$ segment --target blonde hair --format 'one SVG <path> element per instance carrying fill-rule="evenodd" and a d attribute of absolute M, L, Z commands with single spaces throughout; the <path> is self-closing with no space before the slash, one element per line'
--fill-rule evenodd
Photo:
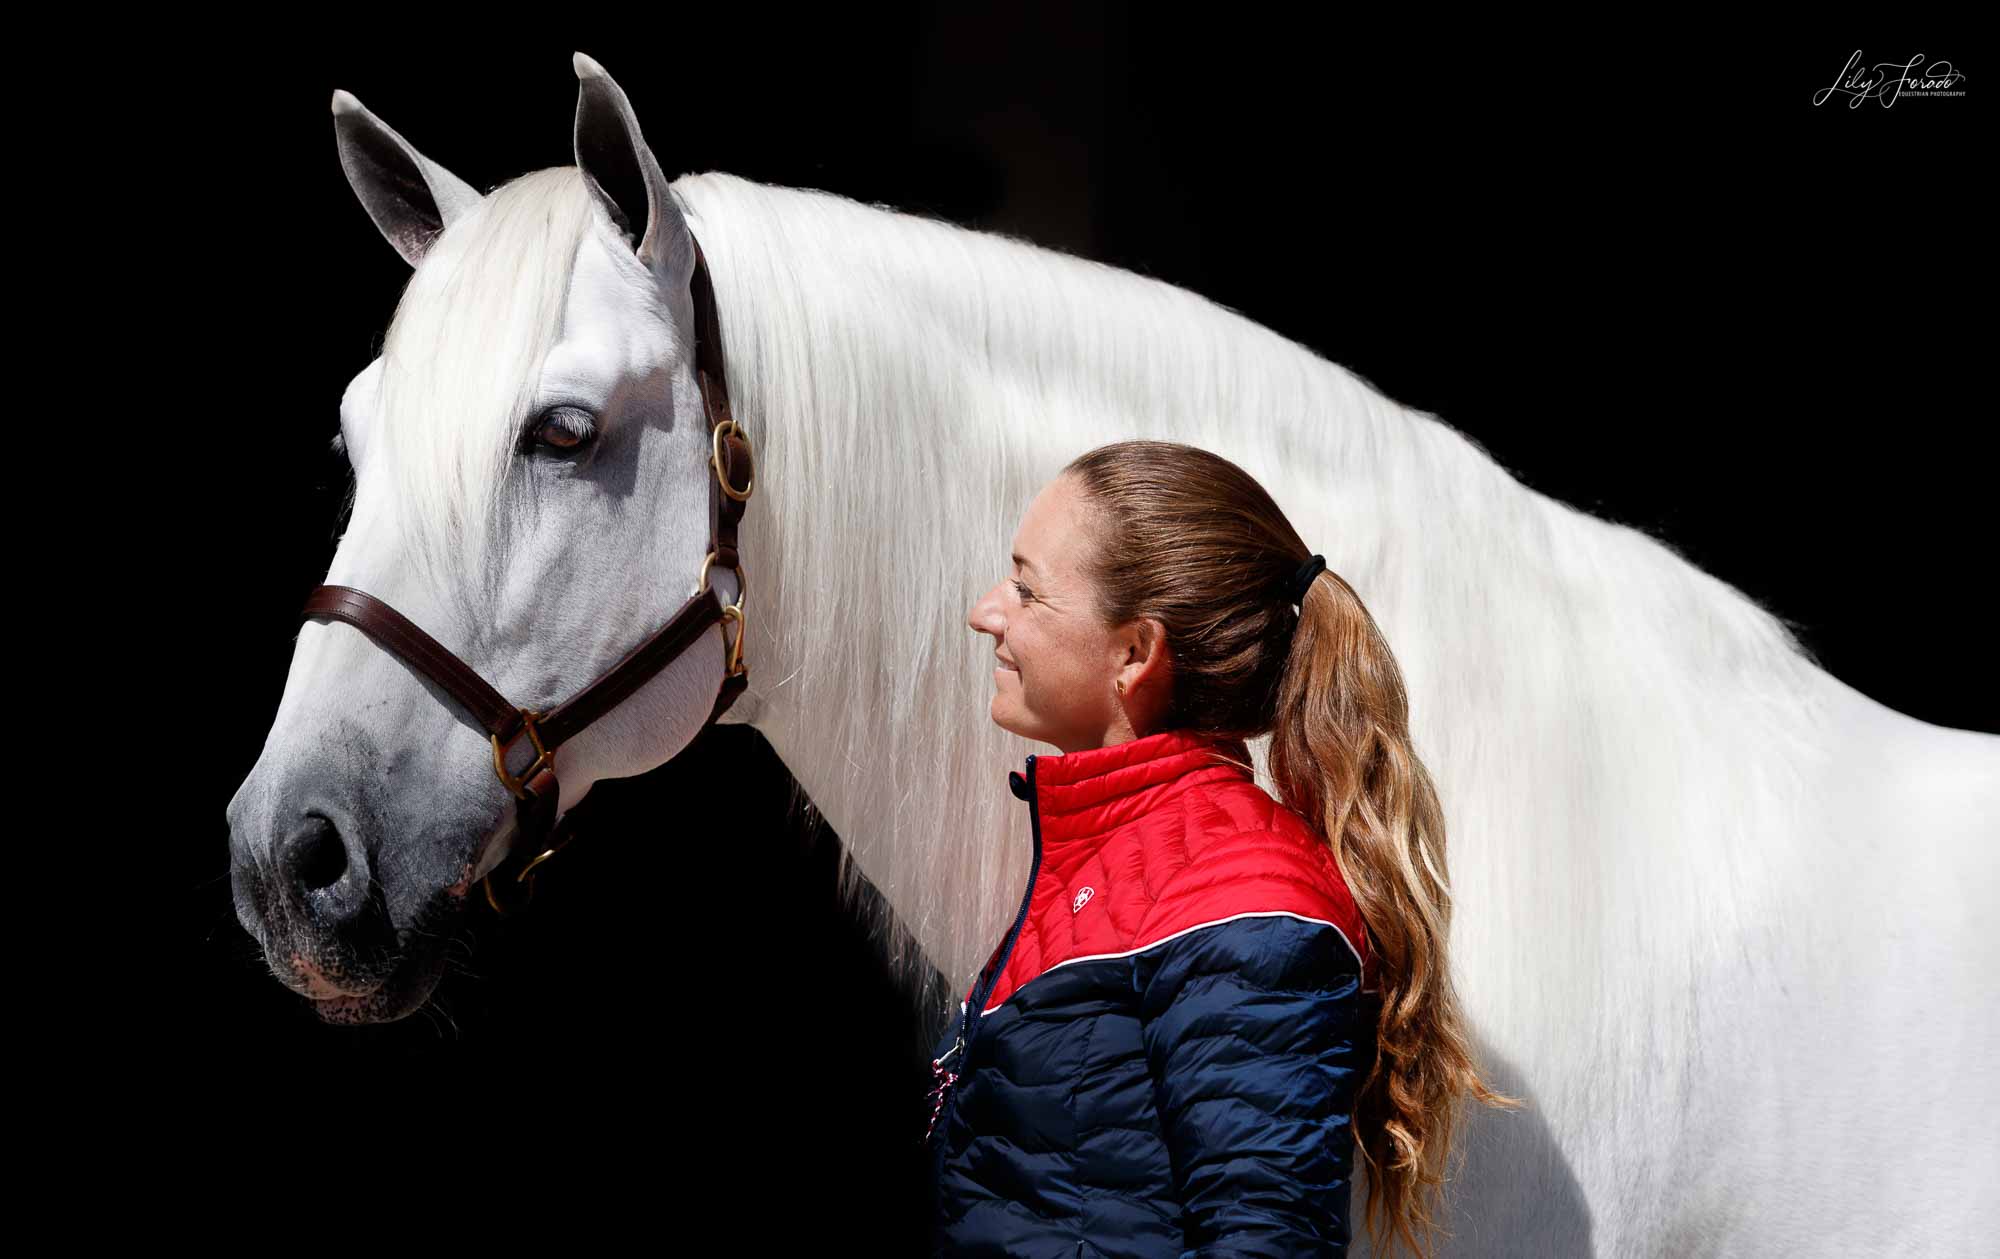
<path fill-rule="evenodd" d="M 1368 1172 L 1367 1229 L 1378 1245 L 1399 1240 L 1424 1257 L 1441 1228 L 1428 1199 L 1443 1188 L 1463 1098 L 1512 1109 L 1522 1103 L 1491 1090 L 1477 1069 L 1446 954 L 1452 908 L 1443 815 L 1436 791 L 1410 740 L 1407 697 L 1394 655 L 1354 589 L 1330 568 L 1314 578 L 1294 615 L 1286 586 L 1311 554 L 1261 484 L 1229 460 L 1195 447 L 1161 441 L 1126 441 L 1092 449 L 1066 466 L 1101 519 L 1103 542 L 1087 560 L 1102 619 L 1112 625 L 1152 616 L 1165 625 L 1173 690 L 1159 725 L 1237 742 L 1270 732 L 1269 769 L 1281 799 L 1325 840 L 1364 920 L 1381 991 L 1374 1062 L 1358 1091 L 1351 1130 Z"/>

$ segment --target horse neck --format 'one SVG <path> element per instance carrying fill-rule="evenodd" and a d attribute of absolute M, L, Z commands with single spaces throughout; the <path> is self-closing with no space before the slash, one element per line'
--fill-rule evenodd
<path fill-rule="evenodd" d="M 1783 815 L 1794 770 L 1811 752 L 1801 695 L 1813 673 L 1774 618 L 1641 533 L 1587 516 L 1522 486 L 1453 429 L 1386 399 L 1341 367 L 1201 297 L 1156 281 L 1011 241 L 790 190 L 756 189 L 783 208 L 754 225 L 731 217 L 747 184 L 689 190 L 714 216 L 702 238 L 718 280 L 733 391 L 759 442 L 759 492 L 743 526 L 750 586 L 752 699 L 747 711 L 925 954 L 955 982 L 983 962 L 1017 907 L 1030 857 L 1026 814 L 1006 790 L 1005 773 L 1037 746 L 989 722 L 991 643 L 965 625 L 966 610 L 1004 565 L 1012 532 L 1031 496 L 1073 456 L 1103 442 L 1146 436 L 1203 446 L 1240 464 L 1271 491 L 1306 541 L 1359 591 L 1396 653 L 1410 690 L 1412 733 L 1452 815 L 1454 879 L 1487 891 L 1457 929 L 1492 946 L 1495 965 L 1518 964 L 1514 852 L 1587 906 L 1624 904 L 1691 842 L 1709 851 Z M 1671 790 L 1670 783 L 1719 782 L 1719 794 Z"/>

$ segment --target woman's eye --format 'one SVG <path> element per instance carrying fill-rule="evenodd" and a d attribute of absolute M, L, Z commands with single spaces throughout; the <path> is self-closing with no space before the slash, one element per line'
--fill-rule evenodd
<path fill-rule="evenodd" d="M 596 429 L 588 415 L 574 408 L 558 408 L 545 414 L 532 431 L 530 444 L 562 452 L 573 452 L 590 443 L 596 435 Z"/>
<path fill-rule="evenodd" d="M 1011 579 L 1014 586 L 1019 596 L 1024 602 L 1033 599 L 1033 592 L 1017 579 Z"/>

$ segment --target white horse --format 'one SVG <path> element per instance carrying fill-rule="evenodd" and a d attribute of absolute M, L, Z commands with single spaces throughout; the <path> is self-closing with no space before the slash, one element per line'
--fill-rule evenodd
<path fill-rule="evenodd" d="M 351 519 L 326 578 L 389 600 L 519 704 L 553 704 L 594 678 L 694 592 L 706 545 L 707 429 L 691 371 L 690 231 L 714 276 L 735 410 L 758 447 L 756 492 L 742 526 L 751 688 L 724 719 L 758 728 L 844 841 L 858 905 L 863 877 L 886 899 L 891 960 L 917 1001 L 956 1003 L 1009 924 L 1028 875 L 1028 820 L 1004 779 L 1034 747 L 988 722 L 989 651 L 962 618 L 1002 565 L 1024 504 L 1072 455 L 1138 435 L 1206 446 L 1247 468 L 1367 601 L 1407 673 L 1415 736 L 1447 807 L 1456 908 L 1451 950 L 1484 1063 L 1527 1110 L 1474 1112 L 1451 1202 L 1452 1255 L 1989 1255 L 2000 1232 L 1995 991 L 2000 739 L 1902 717 L 1818 669 L 1778 618 L 1645 533 L 1595 518 L 1522 486 L 1462 433 L 1380 396 L 1343 368 L 1199 295 L 1084 259 L 876 206 L 709 173 L 666 182 L 618 85 L 580 53 L 575 166 L 537 171 L 480 195 L 341 93 L 333 100 L 340 157 L 363 206 L 415 270 L 377 357 L 348 386 L 339 420 L 357 481 Z M 264 752 L 228 807 L 240 916 L 280 975 L 346 1018 L 402 1017 L 431 992 L 441 938 L 470 884 L 504 855 L 513 824 L 484 733 L 449 697 L 350 625 L 305 622 Z M 643 773 L 674 756 L 702 727 L 725 667 L 721 628 L 558 755 L 565 811 L 598 780 Z M 394 930 L 390 974 L 281 906 L 301 825 L 320 828 L 308 859 L 377 896 Z M 957 989 L 940 995 L 918 982 L 934 963 Z"/>

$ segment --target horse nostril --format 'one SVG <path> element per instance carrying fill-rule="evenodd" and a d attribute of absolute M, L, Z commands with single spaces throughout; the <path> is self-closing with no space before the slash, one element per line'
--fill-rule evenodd
<path fill-rule="evenodd" d="M 294 923 L 294 929 L 305 929 L 308 922 L 319 931 L 339 934 L 345 948 L 357 947 L 387 928 L 387 919 L 380 904 L 374 899 L 372 860 L 353 832 L 345 834 L 325 815 L 310 811 L 275 845 L 273 887 L 294 913 L 305 915 Z"/>
<path fill-rule="evenodd" d="M 304 826 L 286 840 L 279 854 L 279 864 L 284 876 L 302 895 L 335 885 L 347 871 L 347 855 L 341 836 L 330 820 L 317 815 L 308 815 Z"/>

